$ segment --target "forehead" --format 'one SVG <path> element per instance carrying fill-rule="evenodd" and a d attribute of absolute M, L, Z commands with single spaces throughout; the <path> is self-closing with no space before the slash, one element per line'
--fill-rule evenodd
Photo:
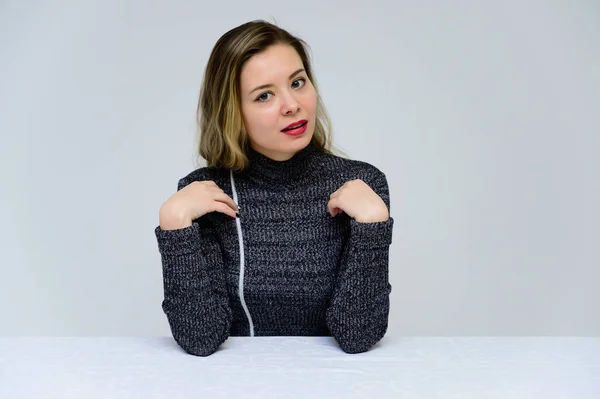
<path fill-rule="evenodd" d="M 247 86 L 264 84 L 269 83 L 275 83 L 278 81 L 286 81 L 291 73 L 298 69 L 303 67 L 302 61 L 295 49 L 292 46 L 279 44 L 271 46 L 262 52 L 254 55 L 246 62 L 241 71 L 241 84 L 243 88 Z"/>

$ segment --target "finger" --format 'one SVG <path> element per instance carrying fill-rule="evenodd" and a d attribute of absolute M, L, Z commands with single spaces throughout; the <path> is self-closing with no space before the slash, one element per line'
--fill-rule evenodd
<path fill-rule="evenodd" d="M 221 191 L 214 194 L 213 199 L 221 202 L 226 204 L 235 212 L 239 211 L 239 207 L 236 204 L 231 197 L 221 190 Z"/>
<path fill-rule="evenodd" d="M 206 192 L 221 192 L 222 190 L 215 182 L 211 181 L 203 181 L 199 182 L 195 182 L 200 185 L 200 189 Z"/>
<path fill-rule="evenodd" d="M 211 181 L 207 182 L 204 182 L 204 189 L 212 191 L 215 190 L 221 190 L 221 188 L 215 183 Z"/>
<path fill-rule="evenodd" d="M 328 211 L 332 217 L 336 216 L 338 212 L 339 207 L 338 205 L 338 201 L 335 199 L 328 201 Z"/>
<path fill-rule="evenodd" d="M 332 199 L 337 197 L 342 193 L 340 192 L 342 191 L 338 190 L 330 195 L 330 199 Z"/>
<path fill-rule="evenodd" d="M 219 201 L 224 202 L 231 206 L 234 211 L 239 211 L 239 208 L 233 199 L 227 194 L 215 183 L 211 181 L 206 181 L 205 191 L 212 193 L 212 198 Z"/>
<path fill-rule="evenodd" d="M 213 207 L 212 211 L 215 211 L 226 214 L 235 218 L 237 217 L 236 212 L 227 204 L 223 202 L 215 201 L 213 203 L 212 209 Z"/>

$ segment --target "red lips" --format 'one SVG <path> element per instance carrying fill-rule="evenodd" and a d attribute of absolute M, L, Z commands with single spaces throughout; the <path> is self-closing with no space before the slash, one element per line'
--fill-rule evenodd
<path fill-rule="evenodd" d="M 282 130 L 282 131 L 289 130 L 292 128 L 296 128 L 307 123 L 308 121 L 304 119 L 297 121 L 290 124 L 283 129 Z"/>

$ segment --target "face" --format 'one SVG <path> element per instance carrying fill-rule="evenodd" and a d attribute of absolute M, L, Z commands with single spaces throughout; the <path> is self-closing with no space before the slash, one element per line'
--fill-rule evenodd
<path fill-rule="evenodd" d="M 244 123 L 253 149 L 274 160 L 282 161 L 287 160 L 310 143 L 315 128 L 317 101 L 317 94 L 305 71 L 301 59 L 293 47 L 286 45 L 278 44 L 270 47 L 264 51 L 251 57 L 244 65 L 241 72 L 241 104 Z M 289 135 L 282 132 L 287 126 L 302 120 L 307 121 L 304 132 L 298 135 Z"/>

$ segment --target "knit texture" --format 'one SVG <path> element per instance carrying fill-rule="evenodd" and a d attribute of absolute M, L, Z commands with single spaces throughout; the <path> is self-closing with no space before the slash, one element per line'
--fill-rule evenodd
<path fill-rule="evenodd" d="M 384 173 L 368 163 L 323 153 L 309 145 L 287 161 L 275 161 L 249 148 L 249 168 L 233 175 L 240 213 L 241 241 L 235 219 L 223 213 L 212 212 L 193 221 L 192 226 L 177 230 L 163 230 L 158 226 L 155 231 L 163 266 L 164 296 L 162 306 L 175 341 L 188 353 L 200 356 L 211 355 L 230 336 L 249 336 L 251 319 L 255 336 L 333 336 L 342 350 L 348 353 L 366 352 L 385 335 L 388 325 L 390 284 L 388 271 L 389 247 L 392 241 L 393 219 L 374 223 L 359 223 L 344 213 L 333 217 L 328 213 L 327 205 L 331 194 L 348 181 L 361 178 L 381 197 L 389 210 L 390 204 L 388 184 Z M 205 167 L 193 171 L 179 181 L 178 190 L 195 181 L 212 180 L 226 193 L 234 199 L 229 170 Z M 244 254 L 243 291 L 239 292 L 241 262 L 240 243 Z M 242 307 L 242 296 L 250 316 L 250 320 Z"/>

